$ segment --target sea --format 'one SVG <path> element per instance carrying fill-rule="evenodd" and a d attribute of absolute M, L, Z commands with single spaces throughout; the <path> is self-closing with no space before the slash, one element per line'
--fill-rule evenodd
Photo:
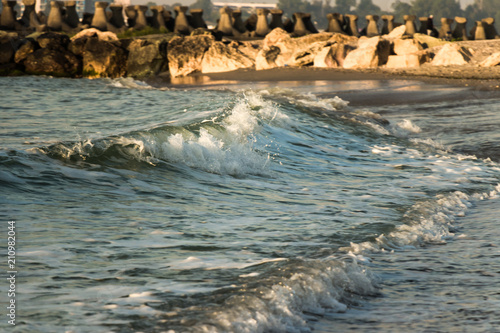
<path fill-rule="evenodd" d="M 407 80 L 244 82 L 209 81 L 202 84 L 161 84 L 130 79 L 72 79 L 25 76 L 0 78 L 0 209 L 1 231 L 0 330 L 4 332 L 270 332 L 500 332 L 500 92 L 467 87 L 454 87 Z M 14 323 L 8 307 L 15 300 Z"/>

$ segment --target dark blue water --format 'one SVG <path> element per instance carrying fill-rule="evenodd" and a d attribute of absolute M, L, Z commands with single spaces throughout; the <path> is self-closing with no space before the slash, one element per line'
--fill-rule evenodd
<path fill-rule="evenodd" d="M 492 94 L 456 88 L 432 87 L 409 81 L 315 82 L 160 88 L 129 79 L 111 80 L 71 80 L 40 77 L 0 78 L 0 216 L 7 236 L 7 221 L 17 221 L 17 324 L 11 328 L 4 316 L 1 325 L 15 332 L 400 332 L 493 332 L 500 327 L 500 270 L 499 185 L 500 99 Z M 1 308 L 7 308 L 6 283 L 2 287 Z M 382 96 L 399 96 L 384 102 Z"/>

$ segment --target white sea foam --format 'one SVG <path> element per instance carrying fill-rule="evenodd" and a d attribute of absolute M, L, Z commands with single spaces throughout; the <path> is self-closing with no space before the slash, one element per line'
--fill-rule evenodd
<path fill-rule="evenodd" d="M 397 123 L 397 125 L 398 127 L 411 133 L 419 133 L 421 132 L 421 128 L 413 123 L 411 120 L 405 119 Z"/>
<path fill-rule="evenodd" d="M 328 258 L 322 261 L 315 260 L 304 263 L 301 270 L 268 286 L 261 286 L 257 289 L 234 295 L 212 313 L 208 323 L 195 327 L 195 331 L 208 332 L 311 332 L 308 322 L 308 314 L 322 315 L 328 312 L 343 312 L 347 310 L 347 305 L 341 301 L 349 298 L 351 293 L 359 295 L 375 295 L 378 291 L 375 279 L 361 266 L 354 261 L 342 261 L 335 258 Z"/>
<path fill-rule="evenodd" d="M 120 78 L 112 79 L 110 81 L 110 85 L 114 87 L 118 88 L 135 89 L 133 90 L 142 89 L 153 89 L 153 87 L 146 83 L 142 81 L 136 80 L 132 78 L 128 77 L 124 78 Z"/>
<path fill-rule="evenodd" d="M 487 192 L 468 195 L 459 191 L 447 194 L 436 195 L 436 199 L 417 203 L 404 216 L 406 223 L 395 228 L 395 230 L 387 234 L 381 234 L 374 241 L 359 243 L 351 243 L 349 247 L 344 247 L 339 250 L 355 254 L 366 254 L 372 252 L 378 252 L 390 250 L 403 250 L 409 248 L 415 248 L 423 245 L 427 243 L 442 244 L 455 236 L 454 230 L 457 217 L 462 217 L 466 215 L 467 210 L 471 207 L 474 200 L 478 200 L 493 199 L 498 197 L 500 186 L 497 185 L 494 190 Z"/>

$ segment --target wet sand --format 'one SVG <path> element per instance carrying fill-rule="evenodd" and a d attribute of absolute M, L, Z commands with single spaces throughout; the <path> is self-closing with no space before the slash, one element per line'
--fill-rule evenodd
<path fill-rule="evenodd" d="M 422 66 L 414 69 L 387 69 L 383 68 L 350 70 L 346 69 L 326 69 L 309 67 L 297 68 L 288 67 L 257 71 L 253 69 L 245 69 L 229 72 L 205 74 L 198 73 L 185 77 L 172 79 L 168 75 L 155 77 L 147 81 L 152 85 L 190 88 L 243 85 L 251 83 L 266 86 L 294 87 L 325 84 L 330 87 L 330 92 L 325 91 L 325 95 L 336 95 L 351 102 L 351 105 L 391 105 L 428 102 L 437 102 L 443 100 L 464 100 L 500 96 L 500 68 L 485 68 L 474 66 L 450 66 L 444 67 Z"/>

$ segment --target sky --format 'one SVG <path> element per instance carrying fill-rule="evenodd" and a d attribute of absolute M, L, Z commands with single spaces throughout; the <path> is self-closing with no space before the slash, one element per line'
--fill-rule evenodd
<path fill-rule="evenodd" d="M 170 5 L 176 3 L 181 3 L 187 5 L 193 4 L 196 0 L 131 0 L 131 4 L 142 4 L 146 3 L 150 1 L 155 2 L 159 5 Z M 391 4 L 397 0 L 373 0 L 373 3 L 380 7 L 383 10 L 391 10 Z M 223 2 L 247 2 L 268 3 L 277 3 L 279 0 L 212 0 L 212 2 L 218 1 Z M 464 10 L 466 6 L 473 3 L 475 0 L 459 0 L 461 5 Z M 331 3 L 334 4 L 336 0 L 331 0 Z M 410 2 L 410 0 L 403 0 L 403 2 Z"/>

